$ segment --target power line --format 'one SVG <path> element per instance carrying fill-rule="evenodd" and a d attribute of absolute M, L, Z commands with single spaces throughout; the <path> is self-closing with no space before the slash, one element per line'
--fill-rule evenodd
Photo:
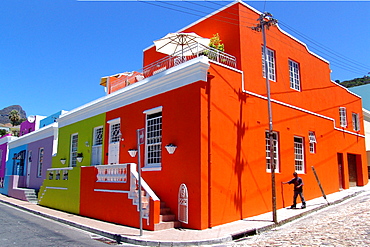
<path fill-rule="evenodd" d="M 297 31 L 286 24 L 280 22 L 282 26 L 286 27 L 287 29 L 303 38 L 318 49 L 320 53 L 324 54 L 332 59 L 330 63 L 334 66 L 347 71 L 358 74 L 359 73 L 365 73 L 365 74 L 370 71 L 370 67 L 359 63 L 338 53 L 331 49 L 326 47 L 318 42 L 307 36 Z M 140 2 L 175 11 L 196 16 L 200 17 L 204 17 L 204 14 L 208 15 L 211 13 L 203 11 L 194 9 L 195 8 L 181 6 L 177 4 L 160 1 L 155 0 L 154 2 L 150 1 L 145 1 L 137 0 Z M 221 22 L 229 24 L 244 27 L 251 28 L 253 27 L 246 25 L 241 24 L 244 23 L 255 25 L 255 23 L 244 21 L 241 19 L 243 18 L 253 20 L 255 19 L 245 16 L 241 16 L 242 18 L 234 18 L 230 17 L 221 16 L 218 18 L 211 16 L 210 19 Z M 214 10 L 218 10 L 219 8 L 216 9 L 211 7 L 200 4 L 187 1 L 181 1 L 191 4 L 199 6 L 207 9 Z M 239 10 L 239 12 L 244 13 L 250 14 L 249 11 L 240 10 L 234 6 L 230 6 L 230 9 Z M 206 0 L 202 0 L 205 2 L 224 7 L 226 6 L 218 3 Z M 228 11 L 224 12 L 232 15 L 239 16 L 239 15 Z M 281 42 L 286 43 L 279 39 L 280 38 L 272 37 L 277 39 Z M 270 32 L 267 36 L 271 37 Z M 196 12 L 200 13 L 202 14 L 197 14 Z M 231 22 L 233 21 L 237 23 Z M 366 72 L 363 70 L 367 70 Z"/>

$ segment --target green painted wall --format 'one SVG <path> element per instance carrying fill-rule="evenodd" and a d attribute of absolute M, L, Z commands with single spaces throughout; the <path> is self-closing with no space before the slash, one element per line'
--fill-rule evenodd
<path fill-rule="evenodd" d="M 77 214 L 79 214 L 80 202 L 80 166 L 91 166 L 91 153 L 94 128 L 100 126 L 105 126 L 105 113 L 99 115 L 86 119 L 70 125 L 59 128 L 58 141 L 58 147 L 57 154 L 52 161 L 52 168 L 61 168 L 70 166 L 70 155 L 71 135 L 77 133 L 78 133 L 78 153 L 83 153 L 83 159 L 81 163 L 77 161 L 77 165 L 72 170 L 68 170 L 68 179 L 63 179 L 63 171 L 61 171 L 61 175 L 59 180 L 57 180 L 55 174 L 58 171 L 54 171 L 53 178 L 50 180 L 48 175 L 40 189 L 39 196 L 39 204 L 45 206 Z M 60 161 L 61 158 L 67 159 L 64 165 Z M 103 140 L 103 145 L 102 150 L 104 150 L 104 137 Z M 101 158 L 103 163 L 103 154 Z"/>

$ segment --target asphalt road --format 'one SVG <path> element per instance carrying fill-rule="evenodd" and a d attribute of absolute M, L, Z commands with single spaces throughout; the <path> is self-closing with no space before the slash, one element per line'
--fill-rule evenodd
<path fill-rule="evenodd" d="M 224 246 L 231 246 L 235 247 L 248 246 L 290 246 L 298 247 L 303 246 L 325 246 L 329 247 L 334 246 L 370 246 L 370 192 L 366 192 L 349 200 L 343 202 L 337 205 L 333 205 L 314 213 L 274 229 Z"/>
<path fill-rule="evenodd" d="M 0 247 L 15 246 L 33 246 L 38 247 L 51 246 L 55 247 L 58 246 L 67 246 L 71 247 L 80 246 L 102 247 L 112 246 L 109 241 L 109 240 L 63 224 L 34 215 L 7 205 L 0 202 Z"/>

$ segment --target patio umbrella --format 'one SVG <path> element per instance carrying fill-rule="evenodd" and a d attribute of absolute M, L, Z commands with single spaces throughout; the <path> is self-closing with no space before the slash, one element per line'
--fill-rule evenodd
<path fill-rule="evenodd" d="M 156 47 L 156 51 L 169 55 L 173 55 L 177 54 L 181 52 L 181 56 L 188 56 L 196 54 L 202 50 L 204 50 L 206 45 L 208 47 L 210 40 L 206 38 L 203 38 L 195 33 L 169 33 L 164 37 L 158 40 L 154 41 Z M 198 43 L 204 46 L 195 45 Z"/>

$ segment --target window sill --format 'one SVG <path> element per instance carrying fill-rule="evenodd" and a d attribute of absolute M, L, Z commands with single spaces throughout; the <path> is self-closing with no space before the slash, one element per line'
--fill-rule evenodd
<path fill-rule="evenodd" d="M 155 167 L 146 166 L 146 167 L 141 168 L 143 172 L 144 171 L 161 171 L 162 167 L 161 166 Z"/>

